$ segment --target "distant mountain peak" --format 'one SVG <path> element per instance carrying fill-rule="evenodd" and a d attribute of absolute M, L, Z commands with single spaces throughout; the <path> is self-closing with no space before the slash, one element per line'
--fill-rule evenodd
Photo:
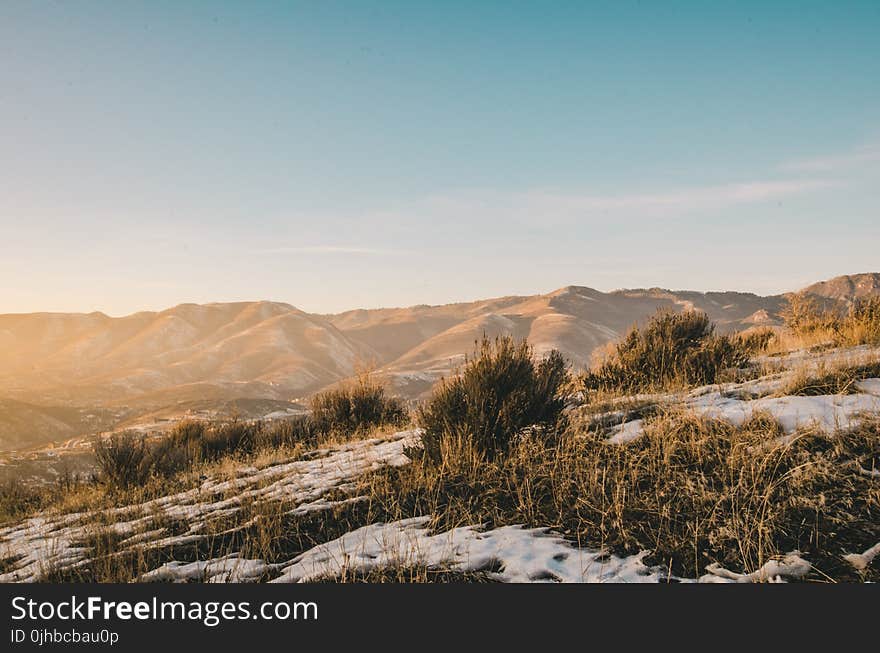
<path fill-rule="evenodd" d="M 554 297 L 575 296 L 586 296 L 590 297 L 604 293 L 588 286 L 572 285 L 568 285 L 549 293 L 545 296 L 553 298 Z"/>
<path fill-rule="evenodd" d="M 799 292 L 846 303 L 850 303 L 855 300 L 870 296 L 880 295 L 880 273 L 869 272 L 849 275 L 843 275 L 815 283 L 804 288 Z"/>
<path fill-rule="evenodd" d="M 79 314 L 56 313 L 0 315 L 0 396 L 35 402 L 127 404 L 175 400 L 179 398 L 251 398 L 283 400 L 306 395 L 352 375 L 358 366 L 372 361 L 400 393 L 415 397 L 430 390 L 432 380 L 449 371 L 484 333 L 528 339 L 538 353 L 558 348 L 577 368 L 589 364 L 593 352 L 660 310 L 704 310 L 723 332 L 779 324 L 785 296 L 762 297 L 751 293 L 675 291 L 657 287 L 603 292 L 584 285 L 568 285 L 545 294 L 500 297 L 432 306 L 426 304 L 401 308 L 359 309 L 333 315 L 308 314 L 290 304 L 265 300 L 200 304 L 187 302 L 161 311 L 145 311 L 122 317 L 109 317 L 101 313 Z M 841 276 L 806 287 L 805 291 L 842 302 L 880 293 L 880 273 Z"/>

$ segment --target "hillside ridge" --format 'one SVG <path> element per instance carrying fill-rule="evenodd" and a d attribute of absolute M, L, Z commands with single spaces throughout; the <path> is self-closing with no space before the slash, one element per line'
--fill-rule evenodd
<path fill-rule="evenodd" d="M 353 375 L 359 368 L 372 367 L 385 375 L 396 392 L 413 398 L 425 393 L 440 375 L 448 374 L 484 333 L 490 337 L 505 334 L 528 339 L 538 354 L 557 348 L 577 367 L 589 366 L 594 352 L 658 310 L 704 310 L 723 332 L 778 324 L 786 295 L 763 296 L 741 291 L 700 291 L 635 288 L 605 292 L 583 285 L 568 285 L 540 295 L 511 295 L 450 304 L 352 310 L 334 314 L 309 314 L 292 304 L 276 301 L 184 303 L 159 311 L 143 311 L 115 318 L 98 311 L 87 313 L 25 313 L 0 315 L 0 397 L 44 405 L 122 405 L 173 402 L 176 394 L 193 401 L 202 392 L 206 397 L 231 399 L 241 397 L 295 400 Z M 838 276 L 806 287 L 801 291 L 845 303 L 880 292 L 880 272 Z"/>

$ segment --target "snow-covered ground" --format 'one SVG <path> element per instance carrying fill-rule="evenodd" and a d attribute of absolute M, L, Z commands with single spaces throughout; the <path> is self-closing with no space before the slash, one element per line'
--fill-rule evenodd
<path fill-rule="evenodd" d="M 754 400 L 744 400 L 727 397 L 717 393 L 681 403 L 683 408 L 703 417 L 727 421 L 736 426 L 742 425 L 758 414 L 770 414 L 787 434 L 793 434 L 800 429 L 812 427 L 829 432 L 841 429 L 848 429 L 857 425 L 864 415 L 880 415 L 880 395 L 864 393 L 845 395 L 795 396 L 767 397 Z M 640 436 L 644 431 L 645 421 L 640 418 L 622 422 L 609 433 L 609 441 L 618 444 L 629 442 Z"/>
<path fill-rule="evenodd" d="M 43 574 L 81 565 L 88 560 L 90 549 L 81 544 L 95 532 L 95 522 L 98 517 L 110 533 L 121 538 L 120 547 L 142 546 L 163 547 L 199 542 L 210 535 L 206 527 L 210 521 L 235 515 L 246 504 L 257 501 L 283 500 L 295 514 L 324 509 L 341 500 L 331 501 L 326 498 L 332 491 L 350 489 L 350 480 L 372 469 L 410 463 L 403 450 L 419 441 L 415 431 L 405 431 L 387 438 L 356 441 L 331 450 L 319 451 L 310 459 L 277 464 L 262 469 L 241 468 L 232 480 L 207 479 L 197 488 L 138 504 L 95 513 L 75 513 L 50 517 L 37 516 L 18 524 L 0 529 L 0 559 L 8 560 L 6 573 L 0 574 L 0 582 L 36 580 Z M 153 523 L 184 523 L 188 527 L 180 533 L 171 533 L 164 527 L 152 528 Z"/>
<path fill-rule="evenodd" d="M 862 347 L 811 354 L 800 352 L 784 357 L 773 358 L 774 367 L 792 366 L 754 380 L 700 387 L 682 395 L 671 394 L 637 395 L 628 399 L 631 403 L 638 402 L 643 413 L 646 405 L 668 408 L 680 408 L 708 418 L 725 420 L 738 427 L 758 414 L 767 414 L 773 417 L 788 435 L 801 429 L 814 427 L 828 432 L 855 427 L 864 415 L 880 415 L 880 378 L 859 380 L 855 385 L 853 394 L 839 394 L 812 396 L 777 396 L 797 374 L 822 371 L 838 365 L 856 365 L 879 359 L 880 349 Z M 631 441 L 643 434 L 645 423 L 641 416 L 621 410 L 602 413 L 592 418 L 595 423 L 613 424 L 608 433 L 608 440 L 619 445 Z"/>
<path fill-rule="evenodd" d="M 695 581 L 668 576 L 663 569 L 647 567 L 643 561 L 648 551 L 622 558 L 597 549 L 577 548 L 560 536 L 543 529 L 526 529 L 520 526 L 505 526 L 490 530 L 467 526 L 432 535 L 426 528 L 429 517 L 417 517 L 386 524 L 374 524 L 357 529 L 331 541 L 308 550 L 287 563 L 268 565 L 262 561 L 226 556 L 206 562 L 184 563 L 170 562 L 142 577 L 146 581 L 184 582 L 197 579 L 213 582 L 246 582 L 260 580 L 270 571 L 281 571 L 272 583 L 308 582 L 348 573 L 395 567 L 422 566 L 461 572 L 484 572 L 491 579 L 504 582 L 627 583 L 688 582 Z M 800 578 L 810 572 L 811 566 L 795 552 L 777 560 L 771 561 L 752 574 L 738 574 L 716 565 L 695 582 L 721 583 L 775 581 Z"/>
<path fill-rule="evenodd" d="M 520 526 L 505 526 L 485 531 L 473 526 L 463 527 L 431 535 L 425 528 L 428 518 L 418 517 L 387 524 L 376 524 L 361 528 L 304 553 L 282 568 L 282 574 L 272 582 L 278 583 L 316 580 L 325 576 L 384 567 L 419 565 L 465 572 L 484 571 L 491 578 L 506 582 L 631 583 L 694 582 L 669 576 L 660 568 L 649 568 L 642 562 L 648 551 L 621 558 L 598 549 L 578 548 L 560 536 L 543 529 L 526 529 Z M 780 580 L 804 576 L 812 567 L 796 553 L 792 553 L 781 560 L 769 562 L 757 572 L 747 575 L 733 573 L 716 565 L 696 582 L 747 582 Z"/>
<path fill-rule="evenodd" d="M 646 552 L 622 558 L 600 549 L 580 547 L 548 529 L 531 529 L 512 524 L 486 531 L 479 523 L 436 533 L 429 528 L 430 516 L 418 516 L 391 523 L 374 523 L 351 531 L 279 563 L 247 558 L 236 552 L 208 560 L 168 562 L 142 575 L 142 581 L 252 582 L 271 578 L 273 582 L 303 582 L 350 572 L 364 572 L 393 565 L 420 566 L 464 572 L 481 572 L 496 580 L 510 582 L 726 582 L 783 581 L 804 577 L 811 569 L 810 562 L 794 551 L 748 574 L 711 565 L 700 579 L 671 578 L 665 570 L 645 565 Z M 241 530 L 249 525 L 241 510 L 261 501 L 282 502 L 289 514 L 299 515 L 362 499 L 354 494 L 355 478 L 373 469 L 410 464 L 404 450 L 419 443 L 417 429 L 312 452 L 307 459 L 284 461 L 261 468 L 241 467 L 232 478 L 207 478 L 199 487 L 139 504 L 107 510 L 61 515 L 43 515 L 0 529 L 1 582 L 35 581 L 50 571 L 60 571 L 87 564 L 93 551 L 87 542 L 99 523 L 118 540 L 118 551 L 190 545 L 217 535 L 209 526 L 227 518 Z M 851 427 L 866 414 L 880 414 L 880 379 L 861 380 L 854 394 L 810 397 L 776 396 L 794 373 L 784 369 L 746 383 L 706 386 L 681 395 L 641 396 L 627 401 L 677 407 L 740 424 L 759 412 L 773 415 L 787 434 L 807 425 L 832 431 Z M 621 445 L 640 436 L 646 423 L 640 416 L 628 420 L 626 410 L 597 416 L 608 428 L 609 442 Z M 876 350 L 859 349 L 855 351 L 793 356 L 782 360 L 801 367 L 875 354 Z M 880 552 L 880 543 L 862 552 L 853 552 L 843 557 L 857 570 L 864 570 Z M 868 475 L 877 475 L 879 470 L 861 470 Z"/>

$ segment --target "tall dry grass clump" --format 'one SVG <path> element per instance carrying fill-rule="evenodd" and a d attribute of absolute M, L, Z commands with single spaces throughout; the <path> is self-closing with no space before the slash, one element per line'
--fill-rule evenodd
<path fill-rule="evenodd" d="M 399 398 L 387 395 L 385 387 L 367 373 L 362 373 L 353 381 L 315 395 L 311 402 L 311 418 L 315 428 L 322 432 L 350 435 L 371 430 L 381 426 L 402 426 L 410 419 L 405 405 Z"/>
<path fill-rule="evenodd" d="M 768 327 L 758 327 L 735 333 L 732 336 L 738 347 L 747 353 L 752 355 L 759 354 L 767 350 L 776 335 L 776 331 Z"/>
<path fill-rule="evenodd" d="M 528 427 L 550 427 L 556 423 L 564 406 L 561 390 L 568 378 L 567 365 L 561 354 L 554 350 L 541 360 L 536 360 L 531 347 L 524 341 L 517 343 L 509 336 L 501 336 L 492 341 L 484 335 L 474 356 L 466 360 L 458 375 L 441 381 L 431 397 L 418 411 L 418 421 L 425 431 L 423 438 L 426 455 L 436 460 L 445 439 L 465 439 L 490 458 L 507 450 L 512 440 Z"/>
<path fill-rule="evenodd" d="M 364 373 L 355 382 L 317 394 L 312 401 L 312 414 L 272 422 L 231 420 L 211 422 L 198 420 L 182 420 L 167 434 L 147 440 L 144 435 L 131 432 L 119 433 L 94 440 L 93 449 L 102 481 L 111 488 L 121 490 L 145 484 L 151 478 L 170 478 L 205 464 L 248 456 L 270 449 L 317 446 L 322 439 L 341 436 L 352 437 L 385 426 L 403 426 L 409 419 L 408 411 L 401 400 L 387 395 L 384 387 Z"/>
<path fill-rule="evenodd" d="M 766 346 L 766 336 L 757 335 L 750 339 L 739 337 L 715 334 L 715 326 L 704 312 L 690 311 L 682 313 L 661 310 L 643 327 L 633 326 L 598 367 L 581 376 L 579 380 L 582 389 L 588 392 L 628 393 L 666 389 L 674 387 L 709 384 L 716 382 L 724 370 L 744 368 L 749 365 L 751 351 L 759 345 Z"/>
<path fill-rule="evenodd" d="M 880 427 L 868 423 L 859 432 L 830 435 L 809 431 L 787 440 L 775 420 L 759 416 L 739 427 L 687 413 L 667 413 L 648 420 L 644 436 L 625 445 L 610 444 L 600 432 L 569 432 L 551 443 L 531 433 L 512 442 L 504 455 L 490 458 L 466 437 L 441 440 L 438 462 L 419 458 L 406 467 L 381 470 L 361 480 L 357 493 L 369 496 L 371 510 L 389 520 L 418 515 L 432 515 L 431 527 L 438 532 L 463 525 L 484 524 L 488 529 L 511 524 L 551 528 L 581 546 L 604 548 L 619 555 L 650 551 L 648 562 L 690 579 L 701 575 L 712 562 L 733 570 L 755 571 L 772 558 L 798 549 L 815 565 L 817 578 L 858 580 L 858 574 L 841 555 L 864 550 L 879 540 L 880 483 L 860 470 L 873 469 L 880 463 Z"/>
<path fill-rule="evenodd" d="M 795 334 L 808 337 L 833 337 L 839 325 L 839 316 L 836 311 L 821 306 L 816 298 L 803 293 L 798 293 L 787 296 L 787 306 L 782 310 L 781 315 L 785 327 Z"/>
<path fill-rule="evenodd" d="M 94 492 L 99 485 L 96 474 L 75 474 L 69 471 L 63 471 L 51 483 L 41 484 L 31 484 L 18 479 L 11 479 L 0 485 L 0 524 L 12 523 L 48 509 L 69 508 L 66 512 L 79 512 L 93 507 Z"/>
<path fill-rule="evenodd" d="M 216 461 L 228 457 L 252 454 L 261 444 L 268 427 L 260 422 L 246 422 L 235 420 L 213 423 L 195 420 L 184 420 L 176 425 L 167 436 L 160 439 L 150 447 L 149 457 L 152 471 L 158 475 L 169 476 L 200 464 Z"/>
<path fill-rule="evenodd" d="M 846 344 L 852 345 L 867 344 L 875 345 L 880 344 L 880 296 L 876 296 L 858 300 L 854 302 L 846 316 L 841 321 L 839 328 L 840 339 Z"/>
<path fill-rule="evenodd" d="M 837 304 L 830 308 L 821 305 L 816 298 L 802 294 L 788 296 L 788 304 L 781 314 L 788 333 L 779 335 L 776 349 L 797 348 L 822 344 L 841 346 L 875 345 L 880 344 L 880 297 L 876 296 L 861 298 L 854 301 L 847 310 Z"/>
<path fill-rule="evenodd" d="M 309 417 L 303 416 L 275 422 L 247 422 L 235 420 L 214 422 L 195 420 L 182 420 L 169 433 L 149 439 L 142 434 L 131 432 L 116 433 L 104 438 L 96 438 L 92 444 L 100 481 L 114 490 L 123 490 L 144 485 L 151 479 L 168 479 L 197 468 L 227 459 L 235 459 L 255 455 L 260 451 L 316 445 L 320 433 Z"/>
<path fill-rule="evenodd" d="M 146 443 L 143 435 L 132 432 L 113 433 L 107 438 L 97 437 L 92 444 L 97 466 L 103 479 L 111 486 L 119 488 L 127 488 L 132 486 L 143 485 L 151 475 L 153 467 L 151 452 Z"/>
<path fill-rule="evenodd" d="M 857 362 L 851 362 L 845 361 L 829 365 L 823 364 L 816 367 L 805 366 L 797 370 L 785 384 L 779 392 L 779 396 L 813 396 L 839 394 L 854 394 L 860 391 L 859 382 L 865 379 L 880 377 L 880 359 L 874 358 L 870 358 Z"/>

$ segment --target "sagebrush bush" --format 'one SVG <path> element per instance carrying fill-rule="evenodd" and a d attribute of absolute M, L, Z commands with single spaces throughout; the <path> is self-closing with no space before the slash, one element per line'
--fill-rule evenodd
<path fill-rule="evenodd" d="M 782 315 L 785 325 L 792 334 L 803 338 L 815 340 L 820 337 L 835 345 L 855 346 L 865 344 L 880 345 L 880 297 L 876 296 L 861 298 L 854 301 L 846 311 L 838 302 L 831 309 L 820 306 L 816 298 L 801 294 L 788 296 L 788 306 L 783 310 Z"/>
<path fill-rule="evenodd" d="M 257 435 L 263 428 L 263 424 L 259 422 L 246 422 L 235 420 L 227 422 L 222 422 L 208 429 L 205 433 L 202 449 L 202 460 L 213 461 L 225 456 L 251 453 L 256 449 L 257 441 Z"/>
<path fill-rule="evenodd" d="M 610 356 L 596 368 L 581 377 L 581 386 L 587 391 L 626 392 L 648 391 L 676 385 L 699 385 L 717 382 L 720 372 L 733 368 L 742 368 L 749 365 L 751 349 L 761 342 L 764 336 L 755 336 L 754 341 L 732 336 L 716 335 L 714 325 L 705 313 L 694 311 L 679 313 L 660 310 L 642 329 L 635 325 L 614 348 Z"/>
<path fill-rule="evenodd" d="M 143 435 L 132 432 L 113 433 L 107 438 L 98 437 L 94 440 L 93 448 L 97 466 L 103 479 L 110 485 L 114 487 L 124 488 L 145 483 L 152 472 L 152 463 L 149 450 Z"/>
<path fill-rule="evenodd" d="M 457 377 L 442 380 L 430 399 L 418 411 L 418 421 L 425 431 L 423 438 L 426 455 L 437 458 L 441 441 L 448 437 L 467 439 L 490 457 L 506 450 L 513 439 L 526 427 L 535 426 L 549 427 L 557 421 L 564 405 L 560 391 L 568 377 L 567 365 L 561 354 L 555 350 L 539 361 L 535 361 L 532 348 L 524 341 L 517 343 L 507 335 L 491 340 L 484 336 L 474 357 L 467 360 Z"/>
<path fill-rule="evenodd" d="M 314 446 L 320 433 L 308 415 L 275 422 L 246 422 L 235 420 L 213 423 L 195 420 L 182 420 L 167 434 L 150 441 L 138 434 L 128 433 L 115 434 L 105 440 L 99 439 L 94 442 L 94 452 L 102 480 L 111 487 L 126 488 L 143 483 L 152 476 L 167 478 L 200 464 L 213 462 L 227 457 L 252 454 L 261 449 L 274 449 L 305 444 Z"/>
<path fill-rule="evenodd" d="M 816 298 L 802 293 L 798 293 L 787 296 L 787 306 L 781 311 L 781 316 L 786 327 L 795 334 L 805 336 L 827 332 L 835 332 L 839 326 L 839 317 L 836 312 L 820 306 Z"/>
<path fill-rule="evenodd" d="M 159 476 L 170 476 L 190 467 L 202 458 L 202 450 L 204 438 L 208 425 L 204 422 L 193 420 L 184 420 L 175 425 L 171 432 L 151 444 L 150 457 L 151 471 Z"/>
<path fill-rule="evenodd" d="M 354 381 L 320 393 L 314 396 L 311 402 L 311 418 L 317 430 L 326 433 L 352 434 L 366 431 L 385 425 L 399 426 L 405 424 L 409 418 L 408 412 L 403 402 L 397 397 L 388 396 L 384 387 L 367 374 L 362 374 Z"/>
<path fill-rule="evenodd" d="M 307 445 L 311 446 L 316 444 L 321 434 L 312 419 L 306 415 L 302 415 L 271 423 L 257 433 L 256 438 L 257 449 L 275 449 L 283 447 L 294 447 L 298 445 Z"/>
<path fill-rule="evenodd" d="M 41 493 L 19 481 L 9 480 L 0 485 L 0 525 L 28 514 L 32 510 L 41 508 L 43 504 Z"/>
<path fill-rule="evenodd" d="M 760 328 L 735 334 L 733 337 L 739 347 L 740 347 L 747 353 L 754 355 L 765 351 L 774 338 L 776 334 L 774 330 L 769 328 Z"/>
<path fill-rule="evenodd" d="M 842 320 L 838 329 L 842 343 L 851 345 L 870 344 L 875 345 L 880 343 L 880 295 L 857 300 L 851 307 L 848 313 Z"/>
<path fill-rule="evenodd" d="M 244 422 L 236 420 L 211 424 L 194 420 L 184 420 L 176 425 L 171 432 L 148 447 L 148 458 L 152 473 L 161 476 L 169 476 L 200 463 L 215 461 L 224 457 L 251 453 L 256 450 L 259 434 L 265 429 L 261 422 Z"/>

